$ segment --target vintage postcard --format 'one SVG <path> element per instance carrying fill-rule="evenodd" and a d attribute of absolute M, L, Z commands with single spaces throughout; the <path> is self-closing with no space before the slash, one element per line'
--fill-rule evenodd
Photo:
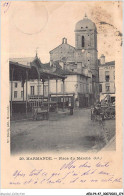
<path fill-rule="evenodd" d="M 121 1 L 1 1 L 1 188 L 6 189 L 123 189 L 122 158 L 123 151 L 122 144 L 122 54 L 122 26 L 123 22 L 122 17 L 123 13 Z"/>

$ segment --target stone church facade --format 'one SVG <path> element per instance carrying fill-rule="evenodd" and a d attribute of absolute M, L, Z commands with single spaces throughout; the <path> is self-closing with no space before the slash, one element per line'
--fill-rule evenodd
<path fill-rule="evenodd" d="M 70 71 L 69 75 L 73 75 L 77 73 L 78 78 L 80 73 L 80 77 L 84 78 L 81 80 L 84 80 L 85 76 L 91 78 L 86 81 L 90 81 L 89 85 L 91 89 L 87 91 L 87 93 L 83 91 L 85 87 L 81 89 L 83 90 L 78 92 L 77 93 L 77 99 L 84 99 L 84 97 L 88 97 L 88 101 L 89 105 L 93 104 L 96 100 L 97 99 L 99 94 L 98 75 L 98 57 L 97 52 L 98 54 L 97 47 L 97 29 L 95 23 L 93 23 L 85 14 L 85 17 L 81 20 L 76 23 L 74 33 L 75 31 L 75 47 L 74 47 L 67 43 L 67 38 L 63 38 L 62 40 L 62 44 L 61 44 L 52 50 L 50 52 L 50 64 L 54 66 L 57 61 L 61 66 L 62 64 L 62 69 L 66 70 L 64 71 L 67 76 L 66 72 Z M 81 84 L 79 79 L 78 81 L 79 84 L 76 85 L 80 86 Z M 92 83 L 92 88 L 91 86 Z"/>

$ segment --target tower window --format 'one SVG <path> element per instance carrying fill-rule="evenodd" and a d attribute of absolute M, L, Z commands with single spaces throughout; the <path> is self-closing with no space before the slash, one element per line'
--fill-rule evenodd
<path fill-rule="evenodd" d="M 82 36 L 82 47 L 84 47 L 84 36 Z"/>

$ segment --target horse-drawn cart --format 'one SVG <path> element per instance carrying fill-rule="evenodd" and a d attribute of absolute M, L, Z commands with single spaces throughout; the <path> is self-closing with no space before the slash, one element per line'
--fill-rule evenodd
<path fill-rule="evenodd" d="M 112 105 L 102 105 L 98 104 L 100 105 L 95 105 L 95 106 L 91 108 L 91 120 L 95 119 L 100 118 L 103 120 L 104 119 L 115 119 L 115 106 L 111 104 Z"/>
<path fill-rule="evenodd" d="M 43 106 L 40 107 L 36 106 L 34 107 L 33 108 L 33 119 L 36 120 L 40 119 L 44 120 L 44 119 L 48 120 L 49 119 L 49 115 L 48 108 L 47 108 Z"/>
<path fill-rule="evenodd" d="M 113 105 L 109 105 L 111 106 L 101 106 L 103 117 L 105 119 L 115 119 L 115 106 Z"/>

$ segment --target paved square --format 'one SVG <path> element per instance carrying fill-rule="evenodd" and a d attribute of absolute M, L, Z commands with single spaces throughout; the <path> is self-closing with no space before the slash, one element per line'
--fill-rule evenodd
<path fill-rule="evenodd" d="M 78 110 L 75 110 L 72 116 L 68 114 L 64 115 L 51 115 L 49 120 L 40 121 L 32 121 L 32 120 L 16 122 L 11 122 L 11 153 L 13 154 L 31 152 L 29 153 L 42 152 L 46 152 L 51 151 L 55 152 L 66 151 L 79 151 L 77 152 L 86 151 L 96 151 L 102 149 L 112 138 L 115 134 L 115 120 L 108 120 L 104 121 L 104 126 L 97 121 L 91 121 L 90 116 L 90 109 L 82 109 Z M 115 144 L 112 149 L 115 150 Z"/>

